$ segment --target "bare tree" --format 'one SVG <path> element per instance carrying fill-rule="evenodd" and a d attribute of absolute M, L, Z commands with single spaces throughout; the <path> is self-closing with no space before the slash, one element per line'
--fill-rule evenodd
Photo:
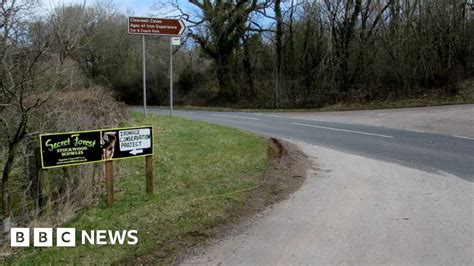
<path fill-rule="evenodd" d="M 230 1 L 192 0 L 188 2 L 198 9 L 199 14 L 199 18 L 191 18 L 190 14 L 181 7 L 178 1 L 172 2 L 172 5 L 181 12 L 181 16 L 188 24 L 189 34 L 200 46 L 204 53 L 213 59 L 216 65 L 217 71 L 217 77 L 219 84 L 219 93 L 217 97 L 220 101 L 227 101 L 234 102 L 238 100 L 238 93 L 232 79 L 230 64 L 231 57 L 235 50 L 239 45 L 248 27 L 248 22 L 250 14 L 261 7 L 261 3 L 256 0 L 249 1 L 245 0 Z"/>
<path fill-rule="evenodd" d="M 409 97 L 416 97 L 424 91 L 446 91 L 451 96 L 457 94 L 456 83 L 472 73 L 472 21 L 468 19 L 470 1 L 434 0 L 327 0 L 315 1 L 307 0 L 277 1 L 273 0 L 245 1 L 227 1 L 195 0 L 185 3 L 175 0 L 164 0 L 159 2 L 168 4 L 167 13 L 171 4 L 177 12 L 170 13 L 186 20 L 190 33 L 187 37 L 199 46 L 195 56 L 213 62 L 210 67 L 201 68 L 207 79 L 199 89 L 206 98 L 198 103 L 223 104 L 240 104 L 251 107 L 317 107 L 344 101 L 367 101 Z M 188 92 L 195 89 L 189 85 Z"/>
<path fill-rule="evenodd" d="M 0 120 L 2 125 L 2 135 L 6 136 L 4 141 L 5 151 L 3 155 L 5 159 L 2 168 L 2 201 L 3 229 L 5 234 L 9 234 L 12 218 L 11 199 L 9 183 L 16 156 L 21 143 L 26 137 L 35 133 L 32 127 L 32 114 L 48 101 L 53 93 L 58 92 L 70 87 L 75 80 L 68 64 L 65 63 L 64 56 L 52 49 L 60 45 L 65 45 L 70 52 L 79 40 L 76 34 L 61 36 L 57 34 L 61 29 L 61 25 L 53 23 L 52 20 L 45 22 L 32 20 L 37 3 L 33 1 L 2 1 L 1 5 L 2 33 L 0 48 L 0 54 L 2 61 L 0 67 L 0 97 L 2 105 Z"/>

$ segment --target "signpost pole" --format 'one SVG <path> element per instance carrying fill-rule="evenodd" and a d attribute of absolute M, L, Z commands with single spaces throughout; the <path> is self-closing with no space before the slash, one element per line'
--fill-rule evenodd
<path fill-rule="evenodd" d="M 170 44 L 170 116 L 174 115 L 173 114 L 173 53 L 172 55 L 173 49 L 172 38 L 170 35 L 169 40 Z"/>
<path fill-rule="evenodd" d="M 143 64 L 143 102 L 144 114 L 145 118 L 147 114 L 147 108 L 146 103 L 147 99 L 146 92 L 146 52 L 145 39 L 145 35 L 142 35 L 142 50 L 143 60 L 142 58 Z"/>
<path fill-rule="evenodd" d="M 107 203 L 110 207 L 113 203 L 114 199 L 114 192 L 113 173 L 113 161 L 110 160 L 105 162 L 106 182 Z"/>
<path fill-rule="evenodd" d="M 146 156 L 146 193 L 149 194 L 153 194 L 153 156 L 149 155 L 151 156 Z"/>
<path fill-rule="evenodd" d="M 174 115 L 173 114 L 173 61 L 172 57 L 173 49 L 173 45 L 172 36 L 181 36 L 185 30 L 186 26 L 182 20 L 176 19 L 162 19 L 158 18 L 136 17 L 129 17 L 128 22 L 128 33 L 131 34 L 142 35 L 143 49 L 143 75 L 144 115 L 146 116 L 147 112 L 146 107 L 146 77 L 145 54 L 145 35 L 164 36 L 169 36 L 170 46 L 170 93 L 169 99 L 170 103 L 170 116 Z"/>

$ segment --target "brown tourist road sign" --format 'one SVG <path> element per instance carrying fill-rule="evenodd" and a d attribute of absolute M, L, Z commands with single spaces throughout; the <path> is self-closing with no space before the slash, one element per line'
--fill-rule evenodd
<path fill-rule="evenodd" d="M 173 91 L 172 84 L 173 86 L 172 76 L 173 78 L 172 69 L 172 57 L 173 43 L 178 43 L 173 41 L 173 37 L 180 37 L 185 30 L 186 27 L 182 20 L 176 19 L 163 19 L 159 18 L 137 17 L 128 17 L 128 33 L 134 35 L 142 35 L 142 53 L 143 61 L 142 59 L 143 69 L 143 105 L 144 115 L 147 116 L 146 100 L 147 102 L 146 76 L 146 35 L 157 36 L 169 36 L 170 44 L 170 115 L 172 115 Z"/>
<path fill-rule="evenodd" d="M 143 35 L 174 36 L 179 36 L 185 31 L 186 27 L 182 20 L 176 19 L 147 18 L 145 17 L 129 17 L 128 24 L 128 33 L 131 34 Z"/>

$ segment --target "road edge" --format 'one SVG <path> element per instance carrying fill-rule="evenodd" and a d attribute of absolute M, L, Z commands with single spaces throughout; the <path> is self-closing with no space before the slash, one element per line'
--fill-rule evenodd
<path fill-rule="evenodd" d="M 177 265 L 188 257 L 208 247 L 214 242 L 224 238 L 235 231 L 236 229 L 245 225 L 245 222 L 276 204 L 289 198 L 289 196 L 300 189 L 306 179 L 308 170 L 312 165 L 309 158 L 296 144 L 283 140 L 270 137 L 263 137 L 267 139 L 268 147 L 268 157 L 267 170 L 258 178 L 262 181 L 258 186 L 238 193 L 251 193 L 242 208 L 235 210 L 235 214 L 232 218 L 230 222 L 211 228 L 206 233 L 192 234 L 172 242 L 170 246 L 165 249 L 158 247 L 154 249 L 149 253 L 140 255 L 132 259 L 128 259 L 118 262 L 118 264 L 153 264 L 159 261 L 166 264 Z"/>

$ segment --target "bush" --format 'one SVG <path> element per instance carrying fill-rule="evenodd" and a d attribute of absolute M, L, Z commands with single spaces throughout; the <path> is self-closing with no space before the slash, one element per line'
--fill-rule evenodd
<path fill-rule="evenodd" d="M 95 202 L 105 190 L 101 181 L 103 177 L 103 170 L 101 165 L 87 165 L 64 168 L 38 172 L 36 165 L 35 150 L 39 147 L 38 133 L 85 130 L 115 127 L 129 116 L 125 105 L 116 101 L 110 90 L 100 87 L 92 87 L 87 89 L 69 90 L 52 95 L 49 101 L 33 114 L 29 128 L 31 133 L 21 144 L 14 165 L 11 178 L 11 185 L 13 224 L 24 226 L 45 224 L 49 225 L 63 223 L 72 217 L 78 210 Z M 7 109 L 0 111 L 0 115 L 8 116 Z M 4 155 L 0 154 L 0 164 L 1 159 Z M 0 148 L 2 144 L 0 139 Z"/>

